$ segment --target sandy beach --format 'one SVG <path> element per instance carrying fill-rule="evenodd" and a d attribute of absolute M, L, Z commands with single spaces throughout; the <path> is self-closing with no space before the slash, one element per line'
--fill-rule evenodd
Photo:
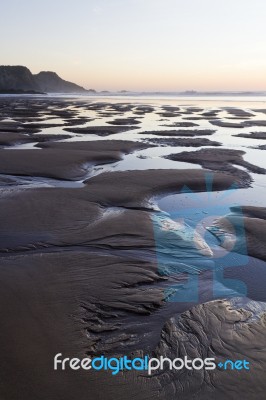
<path fill-rule="evenodd" d="M 130 392 L 139 400 L 210 399 L 262 399 L 265 393 L 266 295 L 263 290 L 266 277 L 266 255 L 265 251 L 266 219 L 265 205 L 266 185 L 265 139 L 266 113 L 260 100 L 249 101 L 166 99 L 29 96 L 2 96 L 0 100 L 0 297 L 1 318 L 0 398 L 4 400 L 86 400 L 90 398 L 100 400 L 127 399 Z M 53 360 L 56 353 L 62 353 L 67 357 L 81 357 L 103 355 L 110 357 L 148 355 L 152 357 L 214 357 L 222 359 L 250 359 L 253 371 L 225 371 L 218 368 L 212 371 L 165 371 L 148 377 L 145 371 L 127 371 L 114 377 L 107 372 L 53 371 Z M 186 283 L 194 277 L 198 280 L 198 298 L 189 297 L 192 289 Z M 223 250 L 232 257 L 226 266 L 219 262 Z M 254 398 L 254 387 L 259 389 Z"/>

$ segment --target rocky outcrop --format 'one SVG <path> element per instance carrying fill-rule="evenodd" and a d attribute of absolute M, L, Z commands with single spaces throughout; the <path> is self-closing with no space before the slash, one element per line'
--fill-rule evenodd
<path fill-rule="evenodd" d="M 87 92 L 86 89 L 71 82 L 66 81 L 61 78 L 54 72 L 47 71 L 43 71 L 35 75 L 26 67 L 22 66 L 0 66 L 0 92 L 5 93 L 30 93 L 28 92 L 35 93 L 45 92 L 52 93 L 83 93 Z"/>
<path fill-rule="evenodd" d="M 9 91 L 39 91 L 41 90 L 32 74 L 29 69 L 23 66 L 0 66 L 0 91 L 6 92 Z"/>
<path fill-rule="evenodd" d="M 66 81 L 59 77 L 55 72 L 47 71 L 43 71 L 35 75 L 33 75 L 35 80 L 37 84 L 41 89 L 41 90 L 45 92 L 70 93 L 75 92 L 77 93 L 82 92 L 86 92 L 86 91 L 83 87 L 79 86 L 74 83 Z"/>

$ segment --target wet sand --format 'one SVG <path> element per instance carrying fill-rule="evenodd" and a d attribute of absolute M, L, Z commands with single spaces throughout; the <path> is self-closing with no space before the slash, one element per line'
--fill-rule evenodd
<path fill-rule="evenodd" d="M 253 132 L 249 134 L 240 133 L 242 134 L 235 135 L 239 137 L 250 138 L 257 139 L 261 139 L 265 140 L 266 138 L 266 132 Z"/>
<path fill-rule="evenodd" d="M 194 164 L 194 163 L 202 165 L 205 168 L 216 171 L 226 171 L 235 174 L 244 176 L 247 173 L 241 170 L 233 165 L 238 165 L 242 167 L 245 167 L 248 171 L 253 172 L 260 174 L 266 174 L 266 169 L 257 166 L 246 161 L 245 161 L 243 157 L 245 153 L 244 151 L 228 149 L 202 149 L 196 151 L 177 153 L 179 154 L 172 154 L 166 157 L 172 160 L 179 161 L 188 161 Z"/>
<path fill-rule="evenodd" d="M 266 238 L 266 209 L 257 207 L 248 206 L 239 208 L 233 207 L 231 209 L 233 213 L 229 218 L 221 218 L 215 221 L 210 227 L 210 231 L 219 238 L 223 236 L 221 243 L 224 248 L 229 248 L 232 240 L 235 240 L 235 230 L 244 224 L 244 232 L 243 236 L 238 238 L 238 242 L 235 248 L 239 253 L 245 254 L 247 253 L 254 257 L 264 260 L 266 260 L 266 248 L 265 244 Z"/>
<path fill-rule="evenodd" d="M 133 126 L 129 126 L 125 125 L 127 126 L 97 126 L 93 127 L 75 128 L 64 128 L 64 130 L 69 132 L 83 134 L 92 134 L 100 136 L 106 136 L 111 135 L 115 133 L 119 133 L 127 131 L 129 131 L 136 128 Z"/>
<path fill-rule="evenodd" d="M 141 134 L 146 134 L 160 136 L 171 136 L 169 137 L 176 136 L 189 136 L 187 137 L 202 136 L 211 135 L 216 131 L 212 130 L 206 130 L 200 129 L 202 130 L 197 129 L 189 130 L 190 129 L 185 130 L 179 129 L 177 130 L 171 130 L 163 131 L 161 130 L 155 131 L 141 132 Z"/>
<path fill-rule="evenodd" d="M 195 267 L 189 256 L 200 250 L 200 263 L 207 264 L 212 260 L 212 251 L 204 234 L 191 238 L 182 227 L 172 229 L 171 215 L 158 209 L 154 198 L 169 194 L 196 193 L 208 190 L 225 192 L 231 186 L 244 191 L 252 186 L 257 173 L 263 178 L 264 168 L 246 159 L 249 150 L 226 149 L 222 132 L 203 127 L 191 130 L 187 124 L 180 130 L 158 130 L 161 115 L 171 118 L 171 124 L 182 124 L 182 118 L 209 118 L 222 116 L 248 118 L 261 120 L 262 116 L 243 109 L 209 109 L 202 107 L 140 104 L 76 99 L 15 99 L 0 100 L 3 147 L 16 144 L 16 149 L 0 148 L 0 302 L 2 322 L 0 337 L 2 348 L 0 363 L 0 397 L 7 400 L 87 399 L 91 397 L 97 400 L 128 399 L 131 392 L 139 399 L 169 400 L 180 399 L 223 399 L 263 400 L 265 392 L 265 303 L 243 297 L 213 299 L 211 271 Z M 170 357 L 215 357 L 219 359 L 248 359 L 252 364 L 252 371 L 176 371 L 166 370 L 149 378 L 145 372 L 125 372 L 114 377 L 108 372 L 53 371 L 53 356 L 60 352 L 68 357 L 142 355 Z M 262 263 L 265 259 L 265 208 L 242 204 L 242 211 L 248 255 Z M 199 302 L 170 302 L 165 295 L 191 276 L 199 276 Z M 119 166 L 128 158 L 140 163 L 156 154 L 157 166 L 144 169 L 119 170 Z M 232 235 L 231 227 L 223 217 L 213 222 L 213 236 Z M 165 267 L 183 268 L 185 261 L 191 273 L 162 273 L 161 254 L 168 256 Z M 209 148 L 176 153 L 178 147 L 207 147 Z M 174 251 L 188 253 L 186 261 L 172 255 Z M 134 120 L 134 115 L 145 117 L 140 124 L 126 125 Z M 48 178 L 53 180 L 55 186 L 39 187 Z M 231 206 L 234 219 L 239 219 L 239 207 Z M 73 187 L 60 187 L 65 181 L 72 181 Z M 154 232 L 160 228 L 159 247 Z M 211 190 L 206 178 L 212 175 Z M 239 240 L 238 252 L 244 248 Z M 172 160 L 171 169 L 164 166 Z M 65 130 L 72 138 L 63 137 Z M 110 140 L 100 139 L 110 134 Z M 204 168 L 192 167 L 196 163 Z M 213 140 L 203 137 L 211 135 Z"/>
<path fill-rule="evenodd" d="M 67 139 L 71 137 L 71 135 L 64 134 L 56 135 L 51 134 L 47 135 L 43 134 L 39 135 L 38 134 L 32 135 L 23 134 L 18 132 L 0 132 L 0 146 L 13 146 L 19 144 L 31 143 L 35 141 L 37 142 L 41 142 L 57 140 L 62 140 Z"/>
<path fill-rule="evenodd" d="M 180 138 L 172 137 L 170 138 L 157 138 L 151 139 L 150 138 L 149 143 L 153 144 L 157 144 L 163 146 L 184 147 L 197 147 L 208 146 L 212 146 L 216 147 L 217 146 L 221 146 L 221 143 L 220 143 L 216 141 L 210 140 L 206 138 Z"/>
<path fill-rule="evenodd" d="M 94 143 L 90 142 L 86 144 L 77 142 L 75 147 L 75 142 L 67 143 L 61 143 L 51 144 L 51 148 L 42 150 L 26 149 L 22 151 L 18 150 L 1 150 L 0 163 L 0 173 L 4 174 L 15 175 L 33 176 L 48 177 L 56 179 L 75 180 L 79 180 L 86 177 L 88 173 L 88 167 L 91 166 L 106 164 L 118 161 L 123 158 L 123 153 L 128 153 L 133 150 L 147 148 L 145 144 L 133 142 L 110 142 L 103 143 L 101 148 L 101 142 Z"/>
<path fill-rule="evenodd" d="M 153 210 L 147 201 L 157 193 L 179 191 L 185 181 L 196 191 L 205 190 L 205 173 L 201 170 L 153 170 L 102 174 L 90 179 L 82 189 L 38 189 L 7 193 L 1 196 L 1 231 L 0 236 L 1 250 L 1 315 L 5 322 L 0 335 L 6 344 L 1 359 L 1 368 L 4 373 L 4 386 L 2 392 L 12 399 L 20 392 L 29 399 L 53 397 L 72 399 L 73 393 L 81 399 L 86 399 L 88 391 L 97 399 L 103 398 L 100 391 L 104 390 L 104 398 L 126 398 L 129 388 L 139 393 L 140 397 L 147 396 L 162 399 L 171 394 L 161 381 L 142 378 L 143 382 L 141 391 L 135 375 L 130 373 L 113 383 L 112 376 L 105 374 L 87 376 L 86 373 L 60 372 L 56 373 L 52 369 L 54 355 L 58 352 L 74 357 L 102 354 L 124 354 L 142 349 L 143 344 L 141 315 L 147 318 L 157 310 L 164 307 L 164 289 L 157 284 L 164 278 L 159 274 L 154 252 L 155 246 L 150 215 Z M 162 320 L 149 326 L 149 320 L 145 321 L 145 331 L 154 345 L 160 336 Z M 214 189 L 227 188 L 236 178 L 217 173 L 214 178 Z M 16 371 L 16 387 L 10 384 L 14 371 Z M 162 394 L 158 395 L 152 392 L 159 389 Z M 154 261 L 145 261 L 145 255 L 149 258 Z M 118 213 L 107 212 L 116 209 Z M 139 258 L 143 252 L 144 261 Z M 123 319 L 129 321 L 124 325 Z"/>

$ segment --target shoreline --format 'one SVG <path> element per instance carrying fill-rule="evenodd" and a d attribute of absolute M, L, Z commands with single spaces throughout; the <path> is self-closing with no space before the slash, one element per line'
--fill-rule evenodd
<path fill-rule="evenodd" d="M 87 400 L 89 394 L 100 400 L 103 387 L 105 399 L 125 399 L 132 390 L 141 399 L 173 399 L 186 381 L 185 399 L 197 394 L 198 400 L 205 400 L 210 394 L 222 400 L 224 395 L 220 390 L 221 380 L 227 392 L 233 389 L 239 378 L 217 369 L 202 380 L 197 374 L 163 372 L 160 376 L 145 376 L 133 371 L 117 376 L 115 382 L 107 372 L 91 374 L 81 372 L 61 371 L 55 374 L 52 367 L 54 354 L 62 353 L 68 357 L 127 354 L 133 356 L 148 354 L 175 358 L 177 354 L 200 355 L 201 351 L 220 357 L 253 358 L 253 368 L 256 373 L 246 376 L 241 389 L 243 400 L 250 397 L 250 387 L 258 386 L 264 390 L 264 367 L 266 360 L 253 357 L 265 347 L 265 310 L 263 305 L 264 255 L 258 252 L 256 236 L 263 237 L 266 230 L 264 207 L 243 208 L 244 223 L 247 229 L 248 260 L 246 265 L 236 265 L 226 269 L 224 277 L 217 277 L 218 295 L 212 293 L 212 253 L 223 251 L 214 237 L 210 243 L 206 230 L 193 237 L 193 224 L 208 217 L 205 203 L 199 200 L 213 193 L 213 203 L 220 218 L 215 224 L 228 233 L 232 233 L 224 221 L 227 212 L 235 203 L 230 197 L 226 206 L 217 199 L 217 193 L 224 197 L 235 183 L 247 193 L 263 193 L 264 186 L 252 187 L 263 182 L 263 174 L 257 176 L 256 171 L 263 171 L 263 161 L 251 160 L 253 153 L 247 147 L 228 149 L 227 128 L 220 127 L 211 136 L 188 138 L 177 134 L 174 138 L 166 134 L 174 127 L 164 127 L 164 133 L 155 145 L 152 141 L 161 117 L 158 112 L 174 112 L 167 107 L 122 103 L 102 103 L 53 98 L 25 104 L 20 100 L 20 109 L 6 103 L 2 109 L 0 99 L 0 140 L 7 128 L 14 133 L 5 135 L 5 140 L 26 136 L 37 143 L 35 148 L 27 149 L 17 144 L 15 148 L 0 147 L 0 267 L 1 287 L 0 294 L 1 314 L 4 322 L 0 337 L 5 346 L 0 363 L 3 376 L 0 386 L 1 396 L 16 400 L 19 392 L 28 400 L 55 398 L 72 400 L 73 394 L 81 400 Z M 238 279 L 250 286 L 249 297 L 229 298 L 229 279 Z M 169 122 L 210 112 L 202 108 L 179 105 L 176 117 L 169 117 Z M 187 162 L 206 163 L 208 158 L 215 165 L 209 170 L 190 164 L 190 168 L 180 168 L 181 163 L 164 159 L 168 151 Z M 112 131 L 106 140 L 92 133 L 76 133 L 72 130 L 90 128 L 100 132 L 107 121 L 118 120 L 119 125 L 105 125 Z M 199 279 L 197 300 L 185 296 L 192 291 L 185 285 L 189 277 Z M 131 131 L 120 123 L 131 122 L 136 119 L 142 122 Z M 199 195 L 193 215 L 189 209 L 191 195 Z M 199 121 L 200 129 L 210 130 L 208 116 Z M 253 197 L 239 195 L 242 206 L 249 206 Z M 179 219 L 187 208 L 190 219 L 183 226 Z M 71 137 L 58 139 L 70 123 Z M 234 141 L 241 146 L 247 138 L 235 137 Z M 165 209 L 154 205 L 162 196 Z M 175 296 L 184 295 L 184 301 L 171 301 Z M 83 186 L 59 187 L 66 182 Z M 54 187 L 49 186 L 47 177 L 54 181 Z M 234 333 L 234 349 L 229 347 Z M 7 114 L 14 121 L 6 122 Z M 250 142 L 257 144 L 258 139 L 252 138 Z M 175 202 L 175 196 L 180 196 L 179 203 Z M 220 167 L 227 163 L 227 171 Z M 255 216 L 260 222 L 252 223 Z M 211 392 L 207 380 L 212 382 Z M 16 385 L 11 384 L 16 375 Z M 46 187 L 33 186 L 43 183 Z M 148 135 L 139 135 L 146 130 Z"/>

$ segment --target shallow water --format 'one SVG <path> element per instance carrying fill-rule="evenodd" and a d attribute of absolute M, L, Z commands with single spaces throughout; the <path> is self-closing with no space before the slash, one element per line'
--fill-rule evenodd
<path fill-rule="evenodd" d="M 67 132 L 73 136 L 65 141 L 116 140 L 151 141 L 161 137 L 149 134 L 149 131 L 189 130 L 208 129 L 216 131 L 211 135 L 199 136 L 221 143 L 220 148 L 228 148 L 245 151 L 244 160 L 266 169 L 266 158 L 263 150 L 253 148 L 266 142 L 262 140 L 245 138 L 234 136 L 240 133 L 261 132 L 266 132 L 266 127 L 259 126 L 239 128 L 231 127 L 222 127 L 211 124 L 212 119 L 200 114 L 208 112 L 216 112 L 215 118 L 223 122 L 238 123 L 244 121 L 266 121 L 266 113 L 259 110 L 266 109 L 266 97 L 220 97 L 180 98 L 169 96 L 95 97 L 79 97 L 67 96 L 64 110 L 76 112 L 75 118 L 89 118 L 93 120 L 83 124 L 79 124 L 75 127 L 103 126 L 117 118 L 128 118 L 133 117 L 141 123 L 132 130 L 103 137 L 97 135 L 89 134 L 78 134 Z M 224 213 L 230 212 L 230 207 L 237 205 L 251 205 L 261 207 L 265 206 L 266 192 L 266 180 L 264 175 L 250 173 L 253 180 L 252 188 L 208 193 L 181 193 L 173 195 L 167 195 L 153 200 L 157 206 L 171 218 L 177 212 L 185 213 L 189 209 L 190 213 L 186 224 L 192 229 L 200 226 L 200 233 L 210 244 L 211 249 L 215 252 L 221 251 L 217 241 L 206 229 L 206 221 L 210 222 L 216 216 L 211 212 Z M 189 169 L 202 168 L 198 165 L 186 162 L 176 162 L 163 157 L 173 153 L 178 153 L 186 151 L 195 151 L 206 147 L 193 147 L 163 146 L 157 144 L 150 148 L 125 155 L 121 161 L 94 167 L 88 166 L 88 171 L 86 179 L 106 171 L 116 171 L 158 169 Z M 227 270 L 228 274 L 235 278 L 237 270 L 243 281 L 249 281 L 249 296 L 254 299 L 265 301 L 265 296 L 257 281 L 259 276 L 260 282 L 265 282 L 265 263 L 255 259 L 249 258 L 248 262 L 249 268 Z M 82 181 L 74 182 L 63 181 L 38 177 L 14 177 L 22 188 L 49 187 L 65 187 L 78 188 L 84 185 Z M 67 120 L 63 117 L 53 117 L 47 112 L 54 107 L 52 105 L 40 114 L 39 122 L 62 124 L 62 126 L 43 128 L 41 133 L 48 134 L 65 134 L 63 127 Z M 179 108 L 178 115 L 171 117 L 158 115 L 165 112 L 166 105 Z M 153 107 L 154 111 L 141 115 L 134 114 L 137 108 L 144 105 Z M 166 125 L 184 122 L 191 122 L 198 125 L 193 127 L 171 127 Z M 132 106 L 132 110 L 119 112 L 112 110 L 112 105 Z M 25 149 L 34 148 L 37 143 L 33 141 L 32 143 L 17 145 L 8 148 Z M 233 115 L 236 108 L 254 115 L 250 117 L 246 116 L 237 117 Z M 207 282 L 202 291 L 205 300 L 211 300 L 210 296 L 206 294 Z M 121 211 L 112 209 L 107 211 L 107 215 Z M 99 110 L 90 109 L 91 105 L 99 105 Z M 223 285 L 222 292 L 226 297 L 227 288 Z M 49 97 L 45 96 L 44 100 L 49 102 Z M 247 170 L 243 167 L 235 166 L 240 169 Z M 63 100 L 59 95 L 56 99 Z M 185 253 L 179 257 L 184 258 Z M 255 273 L 251 273 L 251 268 Z"/>
<path fill-rule="evenodd" d="M 98 126 L 107 125 L 116 118 L 128 118 L 133 116 L 142 123 L 135 126 L 133 130 L 104 137 L 90 134 L 77 134 L 71 133 L 72 137 L 64 141 L 117 140 L 151 140 L 161 136 L 138 134 L 145 131 L 160 130 L 167 131 L 177 129 L 187 130 L 196 129 L 208 129 L 215 130 L 214 134 L 201 137 L 220 142 L 223 148 L 229 148 L 245 151 L 244 159 L 259 166 L 266 168 L 266 158 L 263 150 L 253 148 L 266 142 L 263 140 L 243 138 L 235 136 L 240 133 L 261 132 L 266 132 L 266 127 L 257 126 L 253 127 L 235 128 L 221 127 L 212 125 L 208 118 L 197 120 L 188 121 L 187 118 L 194 117 L 200 117 L 201 112 L 197 108 L 207 112 L 218 110 L 216 117 L 225 122 L 241 122 L 247 120 L 266 120 L 266 113 L 253 110 L 261 110 L 266 109 L 266 98 L 262 96 L 252 97 L 210 97 L 190 98 L 167 96 L 135 96 L 127 97 L 123 96 L 101 97 L 94 96 L 88 97 L 79 97 L 67 96 L 66 99 L 80 102 L 78 106 L 66 104 L 66 109 L 78 112 L 77 117 L 88 117 L 94 120 L 74 127 Z M 124 170 L 166 168 L 198 168 L 195 164 L 175 162 L 161 158 L 174 152 L 193 151 L 201 148 L 185 147 L 176 147 L 155 145 L 156 147 L 126 155 L 122 161 L 111 166 L 111 170 Z M 113 113 L 109 106 L 102 110 L 104 114 L 108 112 L 115 114 L 107 117 L 102 115 L 99 110 L 89 110 L 88 106 L 101 103 L 131 105 L 135 105 L 133 109 L 119 114 Z M 166 118 L 157 114 L 164 112 L 163 106 L 178 106 L 182 115 Z M 234 120 L 230 111 L 235 108 L 252 113 L 254 116 Z M 134 108 L 145 105 L 153 106 L 154 111 L 140 116 L 134 114 Z M 171 124 L 178 122 L 193 122 L 199 125 L 194 127 L 183 127 L 179 128 L 160 126 L 164 124 Z M 64 134 L 63 126 L 46 128 L 41 131 L 46 134 Z M 64 118 L 47 119 L 47 123 L 65 123 Z M 15 148 L 33 148 L 36 143 L 13 146 Z M 260 179 L 254 173 L 253 177 L 255 182 Z M 42 124 L 45 117 L 45 111 L 42 116 Z"/>

